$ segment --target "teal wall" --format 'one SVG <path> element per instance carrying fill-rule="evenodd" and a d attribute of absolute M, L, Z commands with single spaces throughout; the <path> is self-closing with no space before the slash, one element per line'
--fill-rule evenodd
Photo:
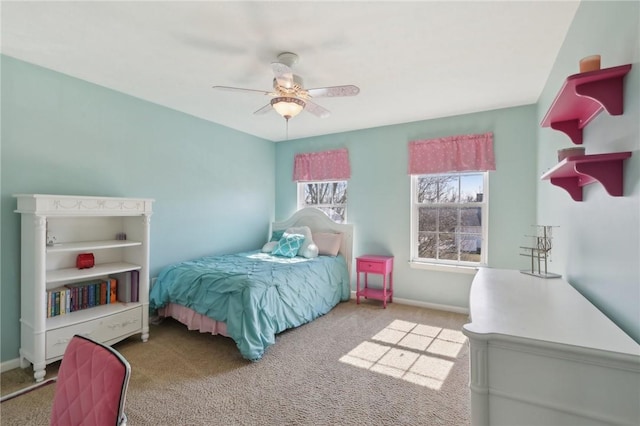
<path fill-rule="evenodd" d="M 16 206 L 15 193 L 40 193 L 154 198 L 150 245 L 151 275 L 157 275 L 160 268 L 170 263 L 207 254 L 231 252 L 260 247 L 264 243 L 273 214 L 275 191 L 275 152 L 274 143 L 67 76 L 2 56 L 1 202 L 2 260 L 0 296 L 1 310 L 1 360 L 6 361 L 18 357 L 20 300 L 19 291 L 19 215 L 14 212 Z"/>
<path fill-rule="evenodd" d="M 350 151 L 351 177 L 348 184 L 348 222 L 355 224 L 354 256 L 370 253 L 394 255 L 394 295 L 404 299 L 463 308 L 468 308 L 468 295 L 473 275 L 410 268 L 410 178 L 407 173 L 409 141 L 450 135 L 493 132 L 497 171 L 490 173 L 489 188 L 489 263 L 491 267 L 510 268 L 525 268 L 526 260 L 518 255 L 518 248 L 524 241 L 524 234 L 531 234 L 531 225 L 535 224 L 535 202 L 536 180 L 535 161 L 536 149 L 536 107 L 532 105 L 369 129 L 277 143 L 276 148 L 277 169 L 276 174 L 276 218 L 287 218 L 297 208 L 296 183 L 292 181 L 294 154 L 344 147 Z"/>
<path fill-rule="evenodd" d="M 610 197 L 598 182 L 583 188 L 584 202 L 574 202 L 564 190 L 544 181 L 538 182 L 538 196 L 537 215 L 539 223 L 558 226 L 554 231 L 554 244 L 552 270 L 559 273 L 632 337 L 640 343 L 640 90 L 640 2 L 600 2 L 582 1 L 538 103 L 538 121 L 541 121 L 567 76 L 577 73 L 580 58 L 594 54 L 602 55 L 602 68 L 632 63 L 632 70 L 626 77 L 624 85 L 624 115 L 611 116 L 604 112 L 585 128 L 583 145 L 587 154 L 626 151 L 632 151 L 632 157 L 624 162 L 624 197 Z M 540 128 L 538 140 L 538 176 L 556 164 L 556 149 L 573 146 L 566 135 L 547 128 Z"/>

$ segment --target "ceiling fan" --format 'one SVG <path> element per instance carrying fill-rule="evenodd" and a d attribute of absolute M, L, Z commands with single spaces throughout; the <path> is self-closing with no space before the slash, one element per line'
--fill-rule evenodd
<path fill-rule="evenodd" d="M 347 85 L 304 89 L 302 78 L 292 72 L 292 68 L 298 61 L 298 54 L 285 52 L 278 55 L 277 61 L 271 63 L 274 75 L 273 86 L 274 90 L 270 92 L 266 91 L 224 86 L 213 86 L 213 89 L 256 93 L 272 97 L 271 102 L 253 113 L 256 114 L 264 114 L 274 109 L 288 121 L 304 110 L 324 119 L 330 115 L 329 111 L 310 99 L 321 97 L 333 97 L 354 96 L 358 94 L 360 90 L 356 85 Z"/>

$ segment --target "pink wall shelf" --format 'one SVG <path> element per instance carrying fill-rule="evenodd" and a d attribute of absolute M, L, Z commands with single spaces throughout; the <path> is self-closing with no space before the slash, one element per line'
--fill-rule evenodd
<path fill-rule="evenodd" d="M 551 183 L 566 190 L 575 201 L 583 201 L 583 195 L 582 187 L 596 181 L 600 182 L 608 193 L 613 196 L 623 196 L 623 161 L 631 156 L 631 152 L 618 152 L 616 153 L 598 154 L 594 155 L 572 156 L 566 158 L 544 174 L 542 175 L 541 179 L 546 180 L 550 179 Z"/>
<path fill-rule="evenodd" d="M 631 64 L 571 75 L 566 80 L 541 123 L 542 127 L 549 127 L 567 134 L 574 144 L 582 144 L 582 129 L 604 109 L 611 115 L 623 115 L 623 83 L 624 77 L 631 69 Z"/>

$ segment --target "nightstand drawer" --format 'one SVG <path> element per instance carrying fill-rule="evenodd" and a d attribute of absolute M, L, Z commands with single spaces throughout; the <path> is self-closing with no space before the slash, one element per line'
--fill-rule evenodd
<path fill-rule="evenodd" d="M 362 260 L 358 260 L 357 265 L 357 269 L 359 272 L 380 273 L 385 273 L 385 262 L 377 262 Z"/>

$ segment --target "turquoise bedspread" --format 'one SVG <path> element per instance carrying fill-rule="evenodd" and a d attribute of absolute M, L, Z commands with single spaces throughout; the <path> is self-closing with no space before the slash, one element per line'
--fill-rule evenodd
<path fill-rule="evenodd" d="M 170 302 L 180 304 L 215 320 L 226 322 L 228 334 L 236 343 L 243 357 L 252 360 L 259 360 L 267 347 L 275 343 L 275 335 L 287 329 L 302 325 L 326 313 L 342 300 L 348 300 L 350 295 L 350 281 L 345 260 L 342 256 L 333 257 L 322 256 L 312 259 L 306 259 L 301 257 L 285 258 L 255 251 L 229 255 L 205 257 L 196 260 L 183 262 L 164 268 L 159 275 L 150 293 L 150 309 L 157 309 Z"/>

